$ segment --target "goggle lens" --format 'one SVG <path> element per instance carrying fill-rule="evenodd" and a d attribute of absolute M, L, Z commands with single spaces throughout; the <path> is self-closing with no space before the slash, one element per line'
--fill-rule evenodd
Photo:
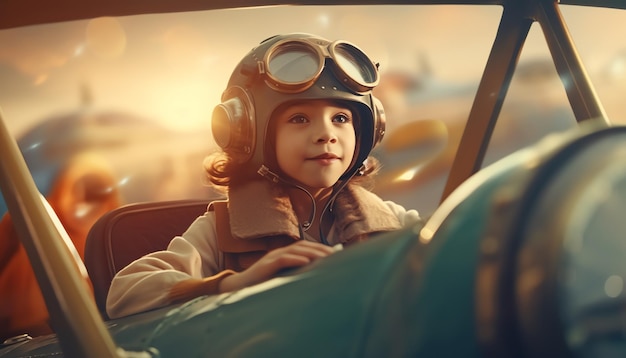
<path fill-rule="evenodd" d="M 265 66 L 268 77 L 268 82 L 275 90 L 294 93 L 303 91 L 310 87 L 323 71 L 326 57 L 332 58 L 333 71 L 342 83 L 356 92 L 366 92 L 376 86 L 378 82 L 378 75 L 377 68 L 363 52 L 351 44 L 343 42 L 337 42 L 326 46 L 300 41 L 286 41 L 275 45 L 267 54 L 265 60 Z"/>
<path fill-rule="evenodd" d="M 365 86 L 370 86 L 376 83 L 378 76 L 375 68 L 371 65 L 371 61 L 367 58 L 363 52 L 345 43 L 339 43 L 334 49 L 334 58 L 338 65 L 346 75 L 359 84 Z"/>
<path fill-rule="evenodd" d="M 274 78 L 285 84 L 299 84 L 309 81 L 317 76 L 321 69 L 320 56 L 310 48 L 303 46 L 294 45 L 290 46 L 286 46 L 277 49 L 268 60 L 269 72 Z"/>

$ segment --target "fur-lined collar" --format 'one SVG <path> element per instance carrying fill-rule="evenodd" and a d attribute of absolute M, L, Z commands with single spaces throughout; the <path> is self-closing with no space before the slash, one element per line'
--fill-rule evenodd
<path fill-rule="evenodd" d="M 287 235 L 295 239 L 299 238 L 298 221 L 286 191 L 282 186 L 263 180 L 248 183 L 229 192 L 229 209 L 231 233 L 234 237 L 245 239 L 282 235 Z M 337 196 L 333 209 L 335 221 L 332 227 L 333 235 L 342 242 L 346 242 L 356 237 L 377 232 L 399 229 L 401 225 L 398 219 L 384 202 L 379 197 L 358 185 L 348 184 Z"/>

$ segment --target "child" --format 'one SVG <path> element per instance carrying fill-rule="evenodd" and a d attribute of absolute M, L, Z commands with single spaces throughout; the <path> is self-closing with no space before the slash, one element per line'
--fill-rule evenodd
<path fill-rule="evenodd" d="M 303 266 L 333 253 L 335 244 L 347 245 L 364 240 L 373 233 L 395 230 L 420 220 L 417 212 L 383 200 L 363 187 L 377 168 L 377 162 L 367 156 L 384 135 L 385 121 L 382 105 L 370 92 L 378 84 L 378 67 L 354 45 L 341 41 L 332 42 L 310 34 L 290 34 L 269 38 L 250 51 L 237 66 L 222 97 L 222 103 L 214 109 L 212 121 L 213 136 L 222 151 L 207 159 L 207 174 L 213 184 L 227 189 L 228 201 L 211 203 L 207 213 L 197 219 L 182 236 L 173 239 L 166 250 L 149 254 L 137 260 L 119 272 L 113 280 L 107 299 L 107 313 L 114 318 L 206 295 L 232 291 L 267 280 L 283 269 Z"/>

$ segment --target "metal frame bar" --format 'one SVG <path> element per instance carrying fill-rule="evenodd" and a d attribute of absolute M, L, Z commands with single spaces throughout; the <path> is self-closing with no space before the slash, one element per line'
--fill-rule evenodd
<path fill-rule="evenodd" d="M 98 356 L 114 357 L 118 356 L 116 346 L 102 320 L 93 300 L 89 295 L 87 285 L 76 266 L 58 230 L 44 204 L 17 144 L 11 135 L 3 117 L 0 112 L 0 187 L 20 239 L 27 252 L 48 309 L 53 327 L 58 336 L 65 356 L 72 357 L 92 357 L 96 352 Z"/>
<path fill-rule="evenodd" d="M 564 87 L 577 122 L 594 119 L 599 119 L 609 126 L 605 112 L 582 63 L 558 6 L 558 0 L 510 0 L 505 2 L 502 19 L 465 128 L 442 195 L 441 201 L 445 200 L 450 193 L 481 168 L 485 154 L 524 43 L 531 25 L 535 21 L 540 24 L 553 60 Z"/>
<path fill-rule="evenodd" d="M 442 196 L 442 201 L 464 181 L 479 170 L 482 164 L 486 150 L 507 92 L 524 43 L 533 22 L 519 2 L 511 2 L 504 7 L 503 13 L 493 46 L 485 67 L 459 146 L 462 150 L 457 150 Z"/>
<path fill-rule="evenodd" d="M 558 73 L 564 85 L 571 106 L 578 122 L 591 119 L 599 118 L 608 124 L 605 112 L 601 103 L 598 98 L 575 47 L 557 3 L 553 1 L 541 1 L 536 8 L 535 17 L 541 26 Z"/>

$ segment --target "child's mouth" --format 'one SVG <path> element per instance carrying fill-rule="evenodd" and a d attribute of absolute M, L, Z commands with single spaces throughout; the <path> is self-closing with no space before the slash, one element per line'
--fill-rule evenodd
<path fill-rule="evenodd" d="M 329 165 L 340 159 L 341 158 L 332 153 L 326 153 L 307 159 L 313 161 L 322 165 Z"/>

